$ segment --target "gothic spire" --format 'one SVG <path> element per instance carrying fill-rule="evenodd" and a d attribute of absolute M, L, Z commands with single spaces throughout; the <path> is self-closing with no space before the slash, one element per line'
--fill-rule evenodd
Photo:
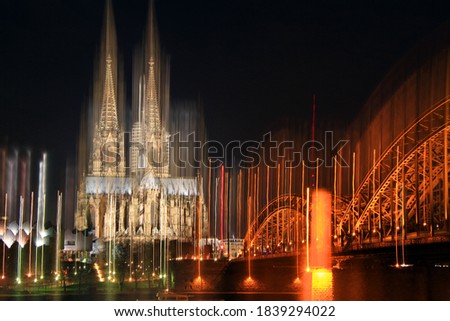
<path fill-rule="evenodd" d="M 146 105 L 148 108 L 148 114 L 149 118 L 148 123 L 149 129 L 151 133 L 160 134 L 161 123 L 160 120 L 160 114 L 158 100 L 156 83 L 155 70 L 155 62 L 153 57 L 151 57 L 149 63 L 149 74 L 147 84 L 147 94 Z"/>
<path fill-rule="evenodd" d="M 149 16 L 147 32 L 147 58 L 148 68 L 147 72 L 148 76 L 146 94 L 146 106 L 148 118 L 147 124 L 148 128 L 151 133 L 160 134 L 161 126 L 160 109 L 158 93 L 159 86 L 158 77 L 159 66 L 158 55 L 158 42 L 156 28 L 156 21 L 154 15 L 154 3 L 150 0 L 149 3 Z"/>
<path fill-rule="evenodd" d="M 102 44 L 99 63 L 99 71 L 97 81 L 94 88 L 94 102 L 96 109 L 96 117 L 90 166 L 92 166 L 92 175 L 115 176 L 121 176 L 125 175 L 125 159 L 123 133 L 123 129 L 119 121 L 123 116 L 123 111 L 118 108 L 123 108 L 123 104 L 117 99 L 122 96 L 118 92 L 119 85 L 117 67 L 117 51 L 116 38 L 111 0 L 107 0 L 105 10 L 105 15 Z M 104 152 L 106 147 L 109 153 Z"/>
<path fill-rule="evenodd" d="M 106 60 L 106 68 L 104 84 L 103 93 L 103 98 L 101 110 L 100 125 L 100 131 L 115 131 L 119 129 L 117 113 L 117 110 L 114 81 L 112 69 L 112 60 L 109 54 Z"/>
<path fill-rule="evenodd" d="M 114 20 L 111 0 L 106 1 L 105 15 L 104 38 L 102 47 L 103 47 L 101 55 L 102 75 L 101 74 L 103 84 L 102 89 L 101 107 L 99 123 L 100 130 L 103 131 L 118 130 L 119 128 L 117 102 L 117 77 L 116 73 L 117 68 L 116 55 L 116 38 L 114 24 Z"/>

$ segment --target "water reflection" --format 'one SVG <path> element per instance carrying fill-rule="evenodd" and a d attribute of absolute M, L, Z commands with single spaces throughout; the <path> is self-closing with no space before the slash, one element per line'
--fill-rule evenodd
<path fill-rule="evenodd" d="M 303 291 L 301 299 L 309 301 L 327 301 L 334 300 L 333 281 L 333 274 L 331 269 L 320 268 L 318 269 L 313 269 L 303 275 Z"/>
<path fill-rule="evenodd" d="M 201 277 L 202 276 L 198 276 L 195 280 L 194 278 L 193 287 L 193 289 L 196 290 L 201 290 L 199 291 L 210 289 L 210 286 L 206 279 Z"/>
<path fill-rule="evenodd" d="M 311 276 L 312 281 L 311 282 L 311 300 L 334 300 L 333 289 L 333 275 L 331 269 L 318 269 L 312 271 Z"/>
<path fill-rule="evenodd" d="M 251 291 L 261 290 L 262 288 L 260 282 L 249 276 L 243 281 L 242 286 L 243 290 L 246 291 L 253 290 Z"/>

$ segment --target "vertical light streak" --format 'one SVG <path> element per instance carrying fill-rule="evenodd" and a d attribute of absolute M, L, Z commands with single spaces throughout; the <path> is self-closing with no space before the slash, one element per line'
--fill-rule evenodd
<path fill-rule="evenodd" d="M 280 210 L 281 222 L 281 251 L 284 252 L 285 248 L 285 239 L 284 239 L 286 231 L 285 230 L 285 226 L 284 222 L 285 218 L 285 210 L 281 211 Z M 280 167 L 280 183 L 281 195 L 285 195 L 285 187 L 284 183 L 285 177 L 285 170 L 282 166 L 284 162 L 281 162 Z M 282 198 L 284 198 L 283 202 L 283 206 L 285 206 L 285 197 Z"/>
<path fill-rule="evenodd" d="M 395 186 L 395 213 L 394 211 L 395 219 L 395 239 L 396 259 L 396 267 L 399 267 L 399 263 L 398 244 L 398 217 L 398 184 L 399 174 L 398 170 L 399 160 L 399 146 L 397 146 L 396 168 L 397 170 Z"/>
<path fill-rule="evenodd" d="M 155 258 L 155 250 L 156 248 L 155 243 L 155 239 L 156 235 L 152 233 L 152 264 L 153 272 L 156 276 L 155 263 L 156 265 Z M 152 217 L 152 221 L 155 227 L 159 226 L 158 225 L 157 219 L 157 206 L 156 201 L 153 207 L 152 205 L 152 212 L 153 210 Z M 130 219 L 130 229 L 131 227 L 130 236 L 130 261 L 132 261 L 133 255 L 132 244 L 132 239 L 134 231 L 134 227 L 132 225 L 131 220 L 131 216 Z M 180 203 L 180 212 L 181 210 L 181 201 Z"/>
<path fill-rule="evenodd" d="M 406 229 L 405 222 L 405 207 L 406 203 L 405 196 L 406 198 L 405 191 L 405 166 L 402 166 L 402 194 L 402 213 L 401 211 L 402 217 L 402 239 L 401 243 L 402 247 L 402 266 L 406 265 L 405 264 L 405 249 L 404 247 L 405 243 L 405 227 Z M 402 154 L 404 154 L 404 144 L 403 142 Z M 444 162 L 447 163 L 447 161 Z M 447 173 L 446 176 L 448 175 Z"/>
<path fill-rule="evenodd" d="M 43 238 L 43 241 L 41 251 L 41 273 L 40 278 L 43 279 L 44 279 L 45 272 L 44 269 L 44 261 L 45 247 L 45 243 Z M 43 207 L 42 218 L 43 216 L 42 223 L 42 230 L 44 233 L 45 229 L 46 203 L 46 193 L 44 193 L 43 196 Z M 45 169 L 44 172 L 45 174 Z"/>
<path fill-rule="evenodd" d="M 257 167 L 256 172 L 254 177 L 255 185 L 255 191 L 254 189 L 255 198 L 254 196 L 255 201 L 255 205 L 254 209 L 253 214 L 254 219 L 257 219 L 259 211 L 259 171 L 259 167 Z M 256 252 L 258 244 L 254 244 L 255 248 L 255 255 L 256 253 Z M 255 227 L 254 236 L 256 233 L 256 225 Z"/>
<path fill-rule="evenodd" d="M 214 250 L 214 255 L 216 259 L 217 257 L 217 215 L 217 199 L 218 181 L 218 177 L 215 177 L 214 199 Z"/>
<path fill-rule="evenodd" d="M 280 207 L 280 164 L 277 164 L 277 209 L 281 208 Z M 280 226 L 279 222 L 280 222 L 279 218 L 280 214 L 278 210 L 277 211 L 277 219 L 276 217 L 277 225 L 276 232 L 277 232 L 276 236 L 277 238 L 276 240 L 277 248 L 279 247 L 281 240 L 279 239 L 280 231 Z"/>
<path fill-rule="evenodd" d="M 315 188 L 317 194 L 318 191 L 319 185 L 319 167 L 317 164 L 316 169 L 316 184 Z M 320 163 L 319 162 L 319 160 L 317 157 L 316 159 L 316 164 Z"/>
<path fill-rule="evenodd" d="M 450 226 L 449 227 L 448 217 L 448 190 L 449 186 L 448 181 L 448 132 L 448 125 L 444 129 L 444 180 L 443 178 L 444 184 L 444 212 L 445 222 L 444 226 L 446 226 L 448 233 Z M 445 110 L 445 122 L 447 125 L 448 118 L 448 107 L 446 107 Z"/>
<path fill-rule="evenodd" d="M 322 268 L 331 268 L 331 244 L 330 240 L 331 230 L 330 232 L 331 224 L 330 225 L 331 217 L 331 195 L 328 191 L 320 190 L 315 192 L 312 198 L 312 206 L 311 223 L 312 225 L 310 241 L 310 265 L 313 269 Z"/>
<path fill-rule="evenodd" d="M 423 184 L 425 187 L 426 175 L 426 166 L 427 162 L 426 158 L 427 150 L 427 142 L 424 143 L 423 168 Z M 426 197 L 424 198 L 423 207 L 423 226 L 425 227 L 427 226 L 426 207 Z M 423 189 L 423 193 L 426 193 L 425 188 Z"/>
<path fill-rule="evenodd" d="M 164 220 L 165 234 L 164 232 L 165 238 L 164 237 L 165 245 L 165 256 L 164 254 L 165 262 L 165 274 L 164 272 L 166 284 L 166 289 L 169 289 L 169 261 L 170 257 L 169 247 L 168 230 L 168 226 L 167 222 L 168 218 L 168 209 L 166 205 L 164 208 Z M 165 200 L 164 199 L 165 204 L 169 204 L 169 195 L 167 190 L 164 194 Z"/>
<path fill-rule="evenodd" d="M 75 246 L 76 252 L 75 252 L 74 269 L 74 275 L 76 276 L 78 273 L 78 265 L 77 260 L 79 255 L 78 244 L 79 246 L 78 238 L 79 232 L 76 228 L 75 233 Z M 98 229 L 101 227 L 97 226 L 96 225 L 96 229 Z"/>
<path fill-rule="evenodd" d="M 199 223 L 199 250 L 200 258 L 202 261 L 203 257 L 203 250 L 201 241 L 202 239 L 203 224 L 204 214 L 202 206 L 202 198 L 200 198 L 200 194 L 203 189 L 203 179 L 200 175 L 199 178 L 198 185 L 199 183 L 197 198 L 198 196 L 198 203 Z"/>
<path fill-rule="evenodd" d="M 208 172 L 208 202 L 207 206 L 208 212 L 208 222 L 210 221 L 211 213 L 211 177 L 212 179 L 211 173 L 212 175 L 211 159 L 208 159 L 208 165 L 209 163 Z M 210 239 L 210 229 L 208 226 L 208 239 Z M 181 229 L 180 230 L 181 232 Z"/>
<path fill-rule="evenodd" d="M 133 236 L 132 217 L 133 213 L 129 213 L 128 217 L 129 221 L 128 227 L 129 235 L 129 243 L 130 241 L 129 248 L 129 280 L 131 283 L 132 279 L 132 275 L 133 255 Z M 153 265 L 152 272 L 153 274 L 155 270 L 154 263 L 155 256 L 154 253 L 155 249 L 154 244 L 154 238 L 152 239 L 153 247 L 153 254 L 152 252 L 153 258 L 152 263 Z"/>
<path fill-rule="evenodd" d="M 237 196 L 237 232 L 238 238 L 241 238 L 242 236 L 241 224 L 242 214 L 242 172 L 243 171 L 239 170 L 238 177 Z"/>
<path fill-rule="evenodd" d="M 5 277 L 5 272 L 6 254 L 6 245 L 4 240 L 6 236 L 7 215 L 8 207 L 8 195 L 9 194 L 5 193 L 5 201 L 3 221 L 3 242 L 2 261 L 2 279 L 6 278 Z"/>
<path fill-rule="evenodd" d="M 224 247 L 224 256 L 225 258 L 225 253 L 227 258 L 229 258 L 229 200 L 230 196 L 229 189 L 230 188 L 229 183 L 230 173 L 228 170 L 226 173 L 225 171 L 224 182 L 224 206 L 223 213 L 224 211 L 223 222 L 223 228 L 224 240 L 227 240 L 227 249 L 225 252 L 225 241 L 223 245 Z"/>
<path fill-rule="evenodd" d="M 228 196 L 228 208 L 227 214 L 228 220 L 227 229 L 228 249 L 228 257 L 230 261 L 232 257 L 231 254 L 231 234 L 232 228 L 231 230 L 232 221 L 232 217 L 231 212 L 232 214 L 232 208 L 234 207 L 233 198 L 234 192 L 233 173 L 230 169 L 229 176 L 229 180 L 227 180 L 228 184 L 227 194 Z"/>
<path fill-rule="evenodd" d="M 292 175 L 292 166 L 289 166 L 289 210 L 291 214 L 292 212 Z M 292 241 L 291 240 L 291 229 L 289 226 L 288 235 L 288 242 Z M 289 221 L 290 219 L 290 213 L 289 215 Z M 293 248 L 290 248 L 290 252 L 292 249 Z M 296 216 L 296 213 L 295 214 Z"/>
<path fill-rule="evenodd" d="M 247 220 L 247 224 L 249 227 L 249 237 L 247 247 L 247 262 L 248 274 L 248 278 L 251 279 L 251 247 L 252 243 L 251 242 L 252 238 L 251 219 L 251 210 L 250 206 L 248 206 L 247 211 L 248 211 Z M 248 197 L 248 202 L 251 203 L 252 201 L 252 197 L 250 194 Z"/>
<path fill-rule="evenodd" d="M 316 201 L 316 203 L 319 198 L 319 168 L 318 164 L 320 159 L 316 158 L 316 185 L 315 192 L 313 198 L 313 211 L 312 215 L 311 220 L 312 223 L 317 222 L 317 218 L 315 214 L 317 214 L 317 206 L 318 204 L 314 204 L 314 197 Z M 315 223 L 317 224 L 313 224 L 313 228 L 311 232 L 311 242 L 310 244 L 314 242 L 315 245 L 316 243 L 316 239 L 312 237 L 320 234 L 319 233 L 318 229 L 323 227 L 319 227 L 319 224 Z M 313 254 L 313 258 L 316 259 L 314 256 Z M 316 246 L 312 247 L 315 248 Z"/>
<path fill-rule="evenodd" d="M 302 183 L 301 190 L 301 218 L 303 221 L 304 211 L 305 197 L 304 193 L 305 179 L 304 180 L 305 166 L 304 161 L 302 161 L 302 180 L 301 185 Z M 302 229 L 303 229 L 303 224 L 301 225 Z M 303 240 L 303 234 L 302 236 L 302 242 Z M 301 222 L 302 224 L 302 221 Z"/>
<path fill-rule="evenodd" d="M 310 270 L 310 266 L 309 247 L 309 203 L 309 198 L 310 191 L 309 187 L 307 187 L 306 200 L 306 271 L 309 272 Z"/>
<path fill-rule="evenodd" d="M 334 191 L 333 192 L 334 196 L 333 213 L 333 229 L 334 239 L 338 238 L 337 237 L 336 228 L 337 230 L 337 169 L 338 163 L 337 165 L 337 160 L 336 156 L 333 157 L 334 163 L 334 182 L 333 187 Z"/>
<path fill-rule="evenodd" d="M 22 195 L 20 195 L 19 212 L 19 227 L 17 245 L 17 276 L 16 280 L 19 285 L 21 282 L 21 278 L 22 258 L 22 246 L 21 246 L 23 231 L 23 218 L 24 204 L 24 200 Z"/>
<path fill-rule="evenodd" d="M 62 194 L 58 190 L 57 195 L 57 215 L 56 232 L 56 236 L 55 257 L 55 276 L 56 280 L 58 280 L 60 276 L 60 255 L 61 229 L 62 199 Z"/>
<path fill-rule="evenodd" d="M 319 198 L 319 167 L 317 164 L 319 163 L 319 159 L 317 157 L 316 160 L 316 178 L 315 195 L 315 199 L 318 200 Z M 322 227 L 319 227 L 319 224 L 315 224 L 313 225 L 314 229 L 314 232 L 313 230 L 314 235 L 318 235 L 319 233 L 319 231 L 318 230 Z M 313 215 L 312 219 L 315 220 L 317 220 L 317 218 Z M 316 205 L 314 204 L 313 204 L 314 206 Z M 316 241 L 315 239 L 314 242 Z"/>
<path fill-rule="evenodd" d="M 43 157 L 41 162 L 39 164 L 39 182 L 38 205 L 38 209 L 36 226 L 37 226 L 36 240 L 38 241 L 38 236 L 41 249 L 40 258 L 40 279 L 44 279 L 44 263 L 45 232 L 45 222 L 46 200 L 46 188 L 47 154 L 43 152 Z M 36 245 L 35 272 L 35 281 L 37 281 L 38 273 L 37 274 L 38 262 L 38 245 Z"/>
<path fill-rule="evenodd" d="M 221 170 L 220 197 L 220 241 L 222 245 L 223 239 L 223 229 L 224 209 L 224 175 L 225 177 L 224 170 L 224 166 L 222 163 Z"/>
<path fill-rule="evenodd" d="M 382 203 L 380 199 L 379 201 L 379 208 L 378 213 L 379 211 L 378 222 L 378 231 L 379 233 L 378 238 L 380 242 L 383 240 L 384 234 L 382 226 Z M 379 169 L 378 172 L 378 183 L 381 184 L 381 169 Z"/>
<path fill-rule="evenodd" d="M 111 257 L 112 257 L 112 211 L 112 195 L 108 193 L 108 199 L 109 207 L 108 205 L 109 213 L 108 212 L 109 219 L 109 233 L 108 238 L 109 236 L 108 249 L 108 260 L 107 258 L 108 266 L 108 281 L 112 281 L 112 271 L 111 267 L 112 263 Z"/>
<path fill-rule="evenodd" d="M 116 192 L 114 192 L 112 200 L 113 200 L 112 205 L 113 205 L 112 220 L 110 223 L 112 226 L 112 233 L 111 237 L 113 238 L 112 255 L 112 272 L 113 276 L 112 281 L 115 282 L 116 266 L 116 233 L 117 229 L 116 222 L 116 212 L 117 208 L 116 207 L 117 201 L 116 196 Z"/>
<path fill-rule="evenodd" d="M 22 195 L 20 195 L 19 212 L 19 238 L 17 241 L 17 283 L 21 284 L 22 280 L 21 278 L 22 276 L 22 246 L 21 241 L 22 243 L 23 229 L 23 206 L 24 200 Z"/>
<path fill-rule="evenodd" d="M 372 181 L 372 195 L 375 195 L 376 183 L 375 185 L 376 173 L 376 151 L 377 150 L 373 149 L 373 163 L 372 168 L 373 166 Z M 376 231 L 374 222 L 375 218 L 373 217 L 370 221 L 371 226 L 369 226 L 369 234 L 370 232 L 370 228 L 374 227 L 373 228 L 373 233 L 377 232 Z M 372 238 L 371 236 L 370 239 Z M 381 214 L 380 215 L 381 217 Z"/>
<path fill-rule="evenodd" d="M 33 217 L 34 197 L 34 192 L 31 192 L 30 211 L 30 216 L 29 225 L 30 231 L 29 250 L 28 269 L 28 277 L 31 277 L 32 273 L 32 250 L 33 230 Z"/>
<path fill-rule="evenodd" d="M 266 217 L 269 217 L 269 194 L 270 176 L 270 172 L 268 164 L 266 167 L 267 178 L 266 176 Z M 266 241 L 268 241 L 268 237 L 267 236 Z M 268 244 L 265 245 L 268 246 Z"/>
<path fill-rule="evenodd" d="M 181 233 L 183 224 L 182 219 L 182 205 L 181 194 L 177 194 L 178 202 L 179 224 L 180 237 L 177 240 L 177 244 L 179 244 L 178 253 L 177 257 L 181 259 L 182 259 L 183 253 L 183 234 L 185 233 Z M 208 208 L 207 206 L 208 212 L 208 221 L 209 223 L 210 213 L 210 209 L 209 205 L 210 199 L 210 189 L 208 192 Z M 210 232 L 208 228 L 208 239 L 210 236 Z M 210 187 L 210 182 L 208 182 L 208 183 Z M 209 176 L 208 181 L 210 178 Z"/>
<path fill-rule="evenodd" d="M 247 253 L 247 262 L 248 274 L 248 278 L 251 279 L 251 247 L 252 233 L 251 218 L 252 208 L 251 210 L 252 204 L 252 195 L 251 191 L 252 187 L 251 181 L 252 182 L 251 168 L 248 169 L 247 178 L 247 226 L 248 232 L 249 238 L 248 236 Z"/>
<path fill-rule="evenodd" d="M 434 233 L 433 210 L 433 201 L 434 203 L 433 189 L 434 188 L 430 187 L 433 177 L 433 148 L 432 143 L 430 140 L 428 151 L 428 155 L 427 159 L 428 163 L 429 188 L 428 189 L 429 193 L 428 198 L 428 216 L 427 220 L 428 220 L 430 224 L 429 229 L 430 236 L 434 236 L 435 231 Z"/>
<path fill-rule="evenodd" d="M 46 194 L 47 188 L 46 190 L 47 183 L 46 185 L 47 171 L 47 155 L 45 152 L 43 155 L 43 175 L 42 179 L 43 185 L 43 204 L 42 209 L 43 207 L 42 216 L 42 230 L 44 233 L 45 229 L 46 211 Z M 41 261 L 41 279 L 43 279 L 45 274 L 44 267 L 45 244 L 45 242 L 44 241 L 42 246 Z"/>
<path fill-rule="evenodd" d="M 197 267 L 198 277 L 201 283 L 201 243 L 200 245 L 201 239 L 201 206 L 199 192 L 196 196 L 196 230 L 197 252 Z M 200 183 L 200 176 L 198 176 L 197 183 L 197 190 L 200 191 L 201 188 Z"/>
<path fill-rule="evenodd" d="M 315 114 L 316 108 L 315 99 L 315 95 L 313 95 L 313 99 L 312 122 L 312 126 L 311 131 L 312 131 L 311 135 L 312 147 L 314 147 L 315 137 Z M 314 153 L 314 148 L 313 151 Z"/>
<path fill-rule="evenodd" d="M 351 226 L 351 230 L 349 228 L 349 232 L 352 231 L 353 231 L 353 234 L 351 235 L 354 235 L 354 229 L 355 211 L 355 202 L 356 204 L 355 197 L 355 152 L 353 152 L 352 173 L 352 213 Z"/>
<path fill-rule="evenodd" d="M 160 278 L 164 276 L 164 262 L 163 257 L 164 253 L 163 242 L 163 215 L 161 205 L 160 206 L 159 217 L 160 227 L 160 231 L 159 250 L 159 266 Z M 160 205 L 163 200 L 164 194 L 164 193 L 163 189 L 161 189 L 160 194 Z M 190 212 L 190 208 L 188 208 L 189 213 Z"/>
<path fill-rule="evenodd" d="M 36 229 L 36 233 L 35 240 L 36 238 L 35 251 L 35 274 L 34 272 L 35 277 L 34 281 L 37 282 L 38 274 L 38 262 L 39 246 L 42 246 L 42 244 L 39 245 L 38 242 L 42 243 L 41 229 L 42 199 L 42 178 L 43 164 L 41 160 L 39 163 L 39 180 L 38 193 L 37 210 Z"/>

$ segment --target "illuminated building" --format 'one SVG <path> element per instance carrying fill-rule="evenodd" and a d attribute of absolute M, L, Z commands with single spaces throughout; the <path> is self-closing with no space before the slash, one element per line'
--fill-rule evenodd
<path fill-rule="evenodd" d="M 97 244 L 136 244 L 173 241 L 193 244 L 194 236 L 198 234 L 196 222 L 207 222 L 208 218 L 202 197 L 200 175 L 183 176 L 172 176 L 170 170 L 169 127 L 168 112 L 169 108 L 168 67 L 167 61 L 159 50 L 155 24 L 151 8 L 145 48 L 139 68 L 134 68 L 136 83 L 133 82 L 134 90 L 133 113 L 131 130 L 126 131 L 125 110 L 120 88 L 123 84 L 118 76 L 117 50 L 111 5 L 108 3 L 106 11 L 106 24 L 97 81 L 94 85 L 93 105 L 94 119 L 87 131 L 93 135 L 86 139 L 87 145 L 79 154 L 86 155 L 87 161 L 81 160 L 80 170 L 81 176 L 78 193 L 77 207 L 75 213 L 75 227 L 77 231 L 90 235 Z M 185 247 L 184 254 L 190 254 L 189 247 Z M 200 236 L 208 225 L 204 223 Z"/>

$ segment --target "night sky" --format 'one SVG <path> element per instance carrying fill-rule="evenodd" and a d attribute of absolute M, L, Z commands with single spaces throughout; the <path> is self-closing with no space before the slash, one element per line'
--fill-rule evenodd
<path fill-rule="evenodd" d="M 206 1 L 156 0 L 156 6 L 162 46 L 171 55 L 171 99 L 196 99 L 201 96 L 206 116 L 206 124 L 210 138 L 225 142 L 235 139 L 261 139 L 262 134 L 272 129 L 282 119 L 310 120 L 311 115 L 312 95 L 316 95 L 318 120 L 335 119 L 350 120 L 362 106 L 375 87 L 394 64 L 418 43 L 434 32 L 450 19 L 450 2 L 368 1 L 280 1 L 210 0 Z M 2 1 L 0 5 L 0 137 L 2 142 L 48 150 L 62 159 L 74 152 L 80 112 L 83 105 L 87 103 L 92 82 L 94 59 L 100 44 L 105 1 L 80 0 L 74 1 L 24 1 Z M 133 48 L 141 41 L 147 18 L 147 0 L 134 1 L 121 0 L 113 2 L 119 48 L 129 80 Z M 127 88 L 130 93 L 130 80 Z"/>

